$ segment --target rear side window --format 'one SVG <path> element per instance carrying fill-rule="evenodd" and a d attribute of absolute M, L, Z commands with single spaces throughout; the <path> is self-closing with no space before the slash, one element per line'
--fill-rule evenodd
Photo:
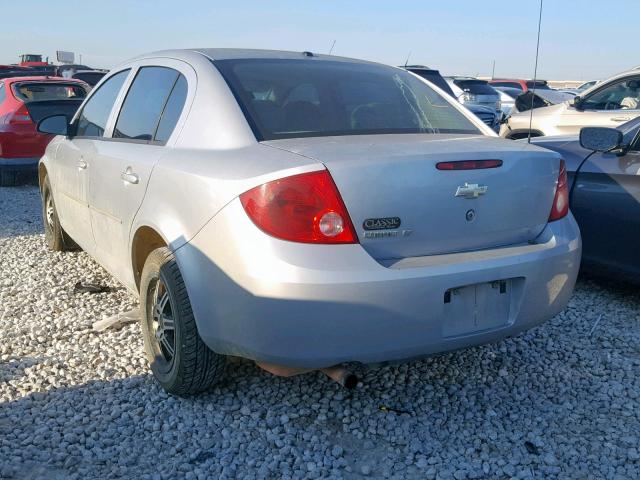
<path fill-rule="evenodd" d="M 86 97 L 87 92 L 83 86 L 71 83 L 53 82 L 49 83 L 41 82 L 30 82 L 26 83 L 16 83 L 12 86 L 16 98 L 25 103 L 36 101 L 62 100 L 71 99 L 82 99 Z"/>
<path fill-rule="evenodd" d="M 79 117 L 76 130 L 76 136 L 89 136 L 98 137 L 103 135 L 111 111 L 118 95 L 129 73 L 129 70 L 124 70 L 110 77 L 88 100 Z"/>
<path fill-rule="evenodd" d="M 119 115 L 113 134 L 113 138 L 120 138 L 144 141 L 153 141 L 163 110 L 180 74 L 175 70 L 165 67 L 142 67 L 137 74 L 128 92 Z"/>
<path fill-rule="evenodd" d="M 168 140 L 173 131 L 182 112 L 185 102 L 187 94 L 187 81 L 183 75 L 179 75 L 179 77 L 175 84 L 162 114 L 155 136 L 154 140 L 164 143 Z"/>
<path fill-rule="evenodd" d="M 4 89 L 4 84 L 0 82 L 0 105 L 5 102 L 6 97 L 5 88 Z"/>

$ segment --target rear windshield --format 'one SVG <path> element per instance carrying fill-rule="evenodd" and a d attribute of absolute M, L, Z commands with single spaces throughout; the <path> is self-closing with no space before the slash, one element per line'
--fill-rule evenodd
<path fill-rule="evenodd" d="M 473 123 L 426 84 L 405 71 L 387 66 L 334 61 L 275 59 L 236 59 L 214 61 L 236 97 L 258 139 L 263 140 L 317 136 L 412 133 L 480 133 Z"/>
<path fill-rule="evenodd" d="M 453 79 L 454 84 L 464 91 L 478 95 L 497 95 L 496 91 L 485 81 L 481 80 Z"/>
<path fill-rule="evenodd" d="M 73 99 L 81 99 L 85 97 L 87 92 L 83 86 L 72 83 L 56 83 L 52 82 L 48 83 L 40 82 L 26 82 L 24 83 L 18 83 L 13 85 L 13 90 L 16 98 L 26 103 L 34 101 Z"/>
<path fill-rule="evenodd" d="M 91 86 L 95 86 L 106 74 L 105 72 L 78 72 L 73 75 L 73 79 L 74 78 L 85 82 Z"/>
<path fill-rule="evenodd" d="M 534 88 L 534 83 L 535 85 L 535 89 L 545 89 L 550 90 L 550 88 L 547 83 L 546 81 L 527 81 L 526 84 L 527 84 L 527 88 L 531 89 Z"/>

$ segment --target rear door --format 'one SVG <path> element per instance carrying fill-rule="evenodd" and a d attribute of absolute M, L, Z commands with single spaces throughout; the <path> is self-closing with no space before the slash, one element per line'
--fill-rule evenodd
<path fill-rule="evenodd" d="M 583 258 L 588 261 L 636 276 L 640 274 L 640 139 L 637 135 L 631 149 L 625 156 L 619 157 L 614 154 L 596 153 L 587 160 L 580 171 L 573 192 L 571 208 L 579 224 L 583 240 Z"/>
<path fill-rule="evenodd" d="M 133 73 L 134 77 L 118 112 L 113 116 L 107 137 L 96 146 L 89 182 L 89 201 L 92 227 L 96 244 L 97 256 L 114 275 L 125 283 L 133 283 L 129 250 L 129 237 L 132 221 L 143 200 L 148 182 L 153 168 L 164 151 L 183 109 L 188 89 L 188 78 L 195 83 L 195 74 L 189 65 L 177 61 L 163 60 L 162 67 L 145 60 Z"/>

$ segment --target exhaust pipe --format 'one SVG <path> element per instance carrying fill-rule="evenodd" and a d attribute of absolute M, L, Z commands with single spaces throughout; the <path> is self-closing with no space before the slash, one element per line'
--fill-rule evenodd
<path fill-rule="evenodd" d="M 342 367 L 336 366 L 322 369 L 320 370 L 324 373 L 330 378 L 342 386 L 347 389 L 355 389 L 359 381 L 358 377 L 356 375 Z"/>
<path fill-rule="evenodd" d="M 357 386 L 359 379 L 355 374 L 340 366 L 334 366 L 320 369 L 318 369 L 330 378 L 342 386 L 347 389 L 353 389 Z M 318 370 L 317 369 L 289 367 L 262 362 L 256 362 L 256 365 L 266 371 L 274 375 L 284 377 L 289 377 Z"/>

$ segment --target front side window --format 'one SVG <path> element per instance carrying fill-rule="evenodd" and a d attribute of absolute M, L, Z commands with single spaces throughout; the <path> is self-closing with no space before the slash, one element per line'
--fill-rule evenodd
<path fill-rule="evenodd" d="M 152 66 L 154 67 L 142 67 L 137 74 L 131 86 L 123 103 L 113 134 L 113 138 L 120 138 L 145 141 L 153 141 L 165 105 L 180 74 L 172 68 Z"/>
<path fill-rule="evenodd" d="M 269 59 L 237 59 L 213 61 L 234 93 L 258 140 L 319 136 L 372 134 L 451 133 L 479 134 L 479 130 L 472 122 L 429 86 L 406 71 L 381 65 L 332 61 Z"/>
<path fill-rule="evenodd" d="M 112 76 L 95 91 L 84 107 L 78 119 L 76 130 L 76 136 L 82 136 L 99 137 L 103 136 L 109 116 L 119 93 L 129 73 L 129 70 L 124 70 Z"/>
<path fill-rule="evenodd" d="M 600 89 L 585 98 L 580 102 L 580 106 L 584 109 L 591 110 L 608 110 L 631 109 L 640 109 L 640 77 L 634 77 L 621 80 Z"/>

